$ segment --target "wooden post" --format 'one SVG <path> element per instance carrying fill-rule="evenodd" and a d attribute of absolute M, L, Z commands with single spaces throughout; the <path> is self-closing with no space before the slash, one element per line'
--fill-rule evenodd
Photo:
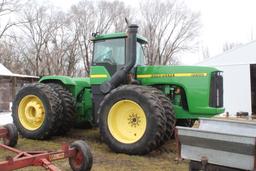
<path fill-rule="evenodd" d="M 175 136 L 176 148 L 177 151 L 176 154 L 177 152 L 175 160 L 178 162 L 181 162 L 183 160 L 181 156 L 181 145 L 178 134 L 178 130 L 176 127 L 174 130 L 175 135 L 174 133 Z"/>
<path fill-rule="evenodd" d="M 12 77 L 12 100 L 15 98 L 16 92 L 17 78 L 18 77 Z"/>

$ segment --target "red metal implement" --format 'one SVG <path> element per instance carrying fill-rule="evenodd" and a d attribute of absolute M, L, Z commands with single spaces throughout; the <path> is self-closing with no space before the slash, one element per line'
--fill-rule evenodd
<path fill-rule="evenodd" d="M 0 162 L 0 170 L 4 171 L 8 171 L 26 167 L 29 166 L 41 166 L 51 171 L 58 171 L 61 169 L 59 169 L 51 163 L 53 161 L 71 157 L 75 156 L 76 152 L 74 149 L 68 147 L 67 143 L 63 145 L 61 150 L 55 152 L 41 151 L 33 151 L 27 152 L 21 151 L 5 145 L 0 143 L 0 147 L 11 151 L 17 153 L 17 155 L 16 156 L 12 158 L 8 157 L 6 161 L 4 161 Z"/>
<path fill-rule="evenodd" d="M 13 124 L 9 124 L 3 127 L 0 127 L 0 138 L 4 139 L 3 144 L 0 144 L 0 148 L 16 153 L 16 157 L 7 157 L 5 161 L 0 161 L 0 171 L 9 171 L 26 167 L 31 166 L 40 166 L 50 171 L 60 171 L 60 169 L 53 164 L 52 165 L 52 161 L 59 160 L 66 158 L 74 162 L 70 162 L 71 169 L 75 171 L 80 170 L 89 171 L 92 166 L 92 155 L 89 149 L 89 147 L 84 141 L 80 140 L 73 142 L 70 147 L 68 144 L 63 144 L 61 149 L 55 152 L 51 151 L 22 151 L 12 147 L 16 145 L 18 137 L 18 133 L 16 128 Z"/>

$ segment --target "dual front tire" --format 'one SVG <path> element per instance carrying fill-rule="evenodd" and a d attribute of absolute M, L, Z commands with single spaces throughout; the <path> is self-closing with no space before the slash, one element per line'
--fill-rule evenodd
<path fill-rule="evenodd" d="M 164 100 L 164 95 L 158 90 L 154 88 L 149 88 L 144 86 L 134 85 L 124 85 L 112 90 L 104 99 L 100 105 L 100 110 L 97 112 L 100 116 L 100 131 L 102 138 L 112 150 L 119 153 L 123 153 L 135 155 L 140 155 L 145 154 L 155 149 L 161 145 L 170 137 L 170 130 L 173 129 L 175 117 L 173 110 L 171 112 L 169 107 L 163 107 L 166 105 L 171 107 L 170 101 Z M 167 128 L 168 125 L 171 128 Z"/>

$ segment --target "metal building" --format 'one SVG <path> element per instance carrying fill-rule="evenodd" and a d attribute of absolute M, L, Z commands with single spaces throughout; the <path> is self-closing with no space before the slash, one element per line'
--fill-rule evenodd
<path fill-rule="evenodd" d="M 226 108 L 225 112 L 227 112 L 231 115 L 235 115 L 239 112 L 246 112 L 250 115 L 252 114 L 256 114 L 256 41 L 238 47 L 225 52 L 217 56 L 209 58 L 203 61 L 198 63 L 197 65 L 206 66 L 212 66 L 217 68 L 223 71 L 224 101 L 224 107 Z"/>

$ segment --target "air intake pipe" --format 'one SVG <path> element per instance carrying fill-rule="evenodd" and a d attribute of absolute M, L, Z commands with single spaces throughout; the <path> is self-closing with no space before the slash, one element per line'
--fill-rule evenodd
<path fill-rule="evenodd" d="M 101 92 L 105 94 L 110 92 L 110 91 L 118 86 L 123 83 L 124 83 L 130 70 L 133 68 L 136 62 L 136 48 L 137 38 L 138 26 L 134 24 L 132 24 L 128 26 L 126 48 L 126 57 L 128 60 L 128 64 L 126 65 L 116 72 L 114 74 L 111 79 L 103 83 L 100 87 Z"/>

